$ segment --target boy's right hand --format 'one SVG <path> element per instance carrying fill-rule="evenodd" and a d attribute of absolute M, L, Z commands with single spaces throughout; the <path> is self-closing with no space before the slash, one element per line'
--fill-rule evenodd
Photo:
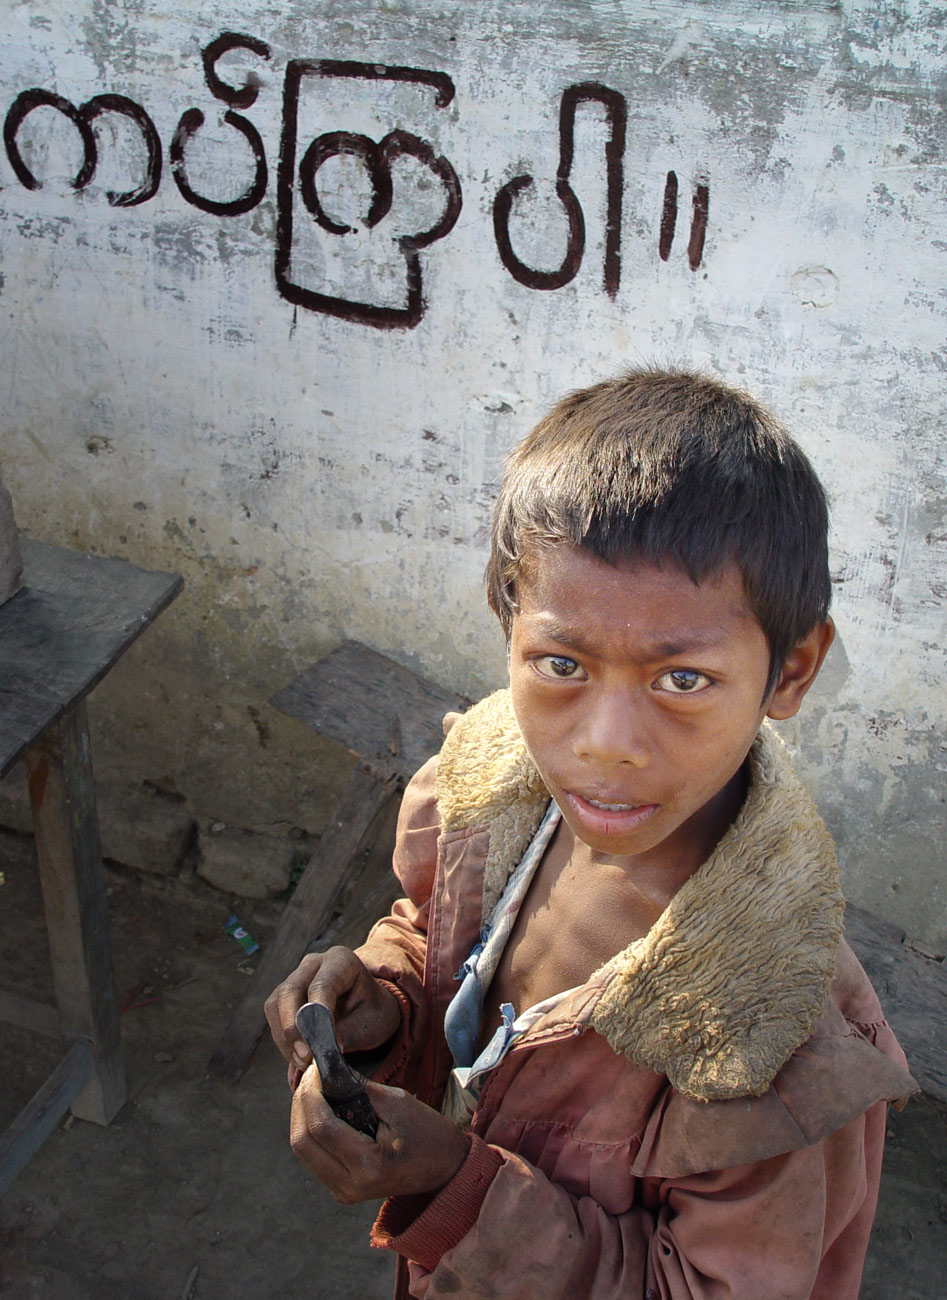
<path fill-rule="evenodd" d="M 323 953 L 307 954 L 292 974 L 272 992 L 265 1002 L 265 1012 L 275 1044 L 289 1064 L 289 1086 L 294 1086 L 311 1061 L 311 1054 L 295 1023 L 296 1012 L 307 1002 L 317 1002 L 326 1006 L 333 1015 L 337 1040 L 343 1052 L 368 1051 L 381 1046 L 397 1031 L 402 1016 L 395 996 L 372 976 L 355 953 L 345 947 L 334 947 Z"/>

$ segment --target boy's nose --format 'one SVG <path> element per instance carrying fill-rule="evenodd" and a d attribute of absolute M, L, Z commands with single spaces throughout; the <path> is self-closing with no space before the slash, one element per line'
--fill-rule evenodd
<path fill-rule="evenodd" d="M 642 702 L 636 698 L 637 692 L 601 692 L 590 702 L 575 744 L 577 756 L 600 763 L 609 764 L 628 764 L 640 769 L 648 764 L 650 750 Z"/>

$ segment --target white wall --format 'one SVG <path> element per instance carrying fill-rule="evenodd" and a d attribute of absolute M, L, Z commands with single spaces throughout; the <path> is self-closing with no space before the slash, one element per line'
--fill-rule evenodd
<path fill-rule="evenodd" d="M 186 795 L 193 813 L 273 833 L 294 824 L 318 831 L 344 770 L 341 754 L 266 708 L 268 694 L 345 636 L 361 639 L 445 684 L 477 695 L 503 677 L 502 642 L 483 606 L 481 582 L 491 493 L 503 455 L 557 395 L 645 358 L 699 366 L 750 388 L 790 424 L 819 467 L 834 504 L 833 569 L 840 640 L 803 718 L 787 732 L 838 840 L 849 894 L 934 944 L 947 940 L 943 862 L 945 507 L 943 408 L 947 242 L 946 30 L 944 12 L 924 3 L 569 2 L 284 4 L 53 0 L 41 7 L 4 0 L 0 113 L 36 87 L 81 105 L 97 94 L 122 94 L 148 110 L 164 162 L 156 194 L 130 207 L 107 200 L 146 183 L 144 136 L 132 120 L 110 111 L 96 120 L 100 165 L 82 190 L 71 187 L 83 157 L 77 125 L 45 105 L 23 118 L 15 143 L 42 188 L 28 189 L 0 150 L 2 460 L 24 532 L 184 573 L 188 589 L 95 699 L 102 780 L 145 780 Z M 586 219 L 585 257 L 571 282 L 547 291 L 517 281 L 499 257 L 492 212 L 500 187 L 525 174 L 537 183 L 513 203 L 511 243 L 524 264 L 552 270 L 567 250 L 564 210 L 554 195 L 562 93 L 587 82 L 614 93 L 577 107 L 571 185 Z M 231 86 L 258 85 L 256 101 L 235 111 L 255 127 L 269 172 L 264 196 L 241 215 L 217 215 L 184 200 L 168 156 L 181 115 L 198 107 L 207 119 L 183 151 L 191 189 L 220 202 L 241 197 L 255 178 L 251 146 L 207 86 L 200 52 L 224 32 L 243 33 L 266 47 L 223 54 L 215 70 Z M 299 163 L 315 138 L 342 130 L 378 141 L 395 129 L 427 142 L 441 172 L 410 155 L 394 162 L 391 210 L 366 230 L 372 194 L 364 162 L 351 154 L 326 158 L 315 181 L 326 217 L 358 231 L 340 235 L 319 227 L 301 199 Z M 406 258 L 395 239 L 442 225 L 451 168 L 462 198 L 454 228 L 418 252 L 423 302 L 416 325 L 383 328 L 370 317 L 406 309 Z M 611 182 L 620 199 L 620 284 L 605 292 L 606 145 L 623 108 L 628 130 Z M 696 187 L 706 185 L 710 209 L 699 267 L 687 258 Z M 677 227 L 666 261 L 658 247 L 668 171 L 679 179 Z M 298 139 L 278 200 L 280 151 L 294 122 Z M 298 108 L 284 110 L 284 89 L 300 59 Z M 280 292 L 274 269 L 280 236 L 288 257 Z M 318 60 L 364 64 L 357 77 Z M 424 70 L 430 85 L 384 70 Z"/>

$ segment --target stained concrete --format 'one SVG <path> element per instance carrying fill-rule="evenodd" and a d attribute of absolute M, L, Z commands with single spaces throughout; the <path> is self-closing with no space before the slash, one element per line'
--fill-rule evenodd
<path fill-rule="evenodd" d="M 352 636 L 474 699 L 503 680 L 503 643 L 481 599 L 490 505 L 502 457 L 558 394 L 644 359 L 695 366 L 753 389 L 794 429 L 823 476 L 833 504 L 832 578 L 845 664 L 792 733 L 802 768 L 837 836 L 850 897 L 942 950 L 947 934 L 943 871 L 947 478 L 943 446 L 947 224 L 947 11 L 923 0 L 752 3 L 748 0 L 448 4 L 440 0 L 267 5 L 251 0 L 113 6 L 94 0 L 5 5 L 0 60 L 4 115 L 17 103 L 23 115 L 0 162 L 1 455 L 27 534 L 183 573 L 187 589 L 92 702 L 101 782 L 123 778 L 184 797 L 190 814 L 265 834 L 321 830 L 352 759 L 271 717 L 266 699 L 318 656 Z M 80 127 L 101 95 L 124 95 L 140 118 L 108 110 L 93 117 L 95 167 Z M 584 248 L 555 191 L 561 172 L 584 215 Z M 496 203 L 514 185 L 506 252 Z M 571 241 L 575 276 L 551 289 Z M 355 155 L 331 152 L 338 131 L 359 142 Z M 220 52 L 223 32 L 243 34 L 243 45 Z M 416 142 L 394 159 L 393 130 Z"/>

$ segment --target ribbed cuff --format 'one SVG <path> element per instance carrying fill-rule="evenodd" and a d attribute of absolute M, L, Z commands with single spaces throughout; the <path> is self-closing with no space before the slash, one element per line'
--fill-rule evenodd
<path fill-rule="evenodd" d="M 392 994 L 397 1002 L 401 1016 L 399 1027 L 390 1043 L 390 1048 L 377 1067 L 371 1070 L 372 1081 L 389 1085 L 405 1067 L 409 1060 L 411 1043 L 410 1024 L 412 1012 L 411 1002 L 397 984 L 376 975 L 376 982 Z"/>
<path fill-rule="evenodd" d="M 454 1177 L 434 1196 L 405 1195 L 389 1198 L 382 1207 L 371 1234 L 371 1244 L 376 1247 L 389 1249 L 433 1271 L 444 1253 L 456 1246 L 476 1222 L 486 1193 L 503 1162 L 499 1153 L 476 1136 L 469 1134 L 470 1150 Z"/>

